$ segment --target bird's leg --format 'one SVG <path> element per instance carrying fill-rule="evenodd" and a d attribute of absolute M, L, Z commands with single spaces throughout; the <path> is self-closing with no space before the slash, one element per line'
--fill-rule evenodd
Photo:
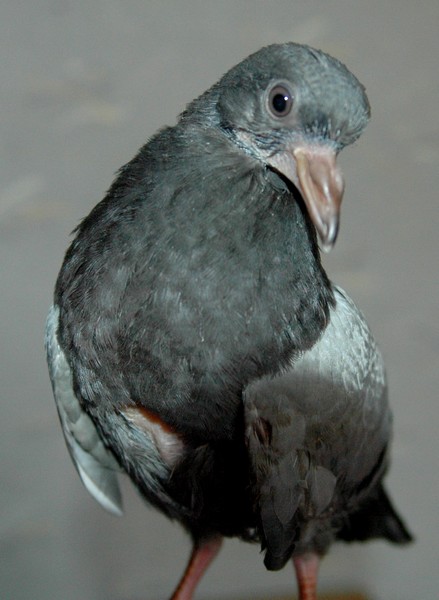
<path fill-rule="evenodd" d="M 317 579 L 319 564 L 319 556 L 313 552 L 295 557 L 292 557 L 297 579 L 299 592 L 299 600 L 317 600 Z"/>
<path fill-rule="evenodd" d="M 170 600 L 192 600 L 196 587 L 204 573 L 219 551 L 222 543 L 222 537 L 216 537 L 200 542 L 195 542 L 190 558 L 184 573 L 174 593 Z"/>

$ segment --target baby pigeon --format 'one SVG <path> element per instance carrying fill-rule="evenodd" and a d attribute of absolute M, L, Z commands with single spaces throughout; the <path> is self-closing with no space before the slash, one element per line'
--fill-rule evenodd
<path fill-rule="evenodd" d="M 267 569 L 280 569 L 292 557 L 302 600 L 315 599 L 318 561 L 334 539 L 355 540 L 383 537 L 400 544 L 411 538 L 389 501 L 381 483 L 387 467 L 391 425 L 382 360 L 362 315 L 344 292 L 331 284 L 321 264 L 318 243 L 327 251 L 336 241 L 344 183 L 336 162 L 338 152 L 358 138 L 369 120 L 369 104 L 363 87 L 341 62 L 308 46 L 289 43 L 265 47 L 230 70 L 220 81 L 188 106 L 175 126 L 161 129 L 120 172 L 106 196 L 79 225 L 61 269 L 47 323 L 46 346 L 51 380 L 66 444 L 84 485 L 103 507 L 118 515 L 122 512 L 117 472 L 125 471 L 148 502 L 183 525 L 193 538 L 193 553 L 172 599 L 190 600 L 200 578 L 219 548 L 224 535 L 262 544 Z"/>

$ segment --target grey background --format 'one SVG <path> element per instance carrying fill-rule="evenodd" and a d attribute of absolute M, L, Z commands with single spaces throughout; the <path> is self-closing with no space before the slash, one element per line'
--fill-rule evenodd
<path fill-rule="evenodd" d="M 44 321 L 58 270 L 73 226 L 100 200 L 116 172 L 160 125 L 172 123 L 185 104 L 217 80 L 222 73 L 251 52 L 268 43 L 291 40 L 315 44 L 344 61 L 367 87 L 373 110 L 372 122 L 363 138 L 341 157 L 347 183 L 339 242 L 326 262 L 331 277 L 344 286 L 364 310 L 383 350 L 388 367 L 395 418 L 393 465 L 387 484 L 418 540 L 412 547 L 401 550 L 381 542 L 351 546 L 336 546 L 322 564 L 320 590 L 358 589 L 376 600 L 425 600 L 438 597 L 438 397 L 438 268 L 439 66 L 439 1 L 371 0 L 360 2 L 317 0 L 236 2 L 203 0 L 161 2 L 109 0 L 3 0 L 0 9 L 0 148 L 1 388 L 0 421 L 1 467 L 0 492 L 0 598 L 10 600 L 145 600 L 166 598 L 179 576 L 189 551 L 188 539 L 178 527 L 144 505 L 125 481 L 125 518 L 117 519 L 104 513 L 82 488 L 65 448 L 49 386 L 42 346 Z M 256 547 L 229 540 L 199 589 L 198 598 L 270 598 L 296 589 L 290 567 L 279 573 L 266 573 Z"/>

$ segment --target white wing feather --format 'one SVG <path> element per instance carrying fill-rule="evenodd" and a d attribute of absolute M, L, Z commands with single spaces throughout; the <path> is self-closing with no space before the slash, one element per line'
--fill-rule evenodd
<path fill-rule="evenodd" d="M 45 343 L 53 391 L 63 432 L 71 457 L 84 485 L 91 495 L 108 511 L 118 516 L 122 515 L 122 503 L 120 490 L 117 478 L 117 473 L 120 469 L 113 455 L 105 446 L 93 421 L 84 410 L 74 393 L 71 369 L 58 342 L 57 334 L 59 315 L 59 308 L 55 305 L 51 307 L 47 320 Z"/>

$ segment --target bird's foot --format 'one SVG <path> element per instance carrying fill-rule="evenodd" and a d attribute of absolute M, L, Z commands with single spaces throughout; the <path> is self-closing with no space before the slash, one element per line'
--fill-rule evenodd
<path fill-rule="evenodd" d="M 317 579 L 319 564 L 319 555 L 312 553 L 292 557 L 297 579 L 299 592 L 299 600 L 317 600 Z"/>
<path fill-rule="evenodd" d="M 192 553 L 185 571 L 174 593 L 170 600 L 192 600 L 194 592 L 199 582 L 210 564 L 218 553 L 222 544 L 222 537 L 216 537 L 205 541 L 201 542 L 195 544 Z"/>

